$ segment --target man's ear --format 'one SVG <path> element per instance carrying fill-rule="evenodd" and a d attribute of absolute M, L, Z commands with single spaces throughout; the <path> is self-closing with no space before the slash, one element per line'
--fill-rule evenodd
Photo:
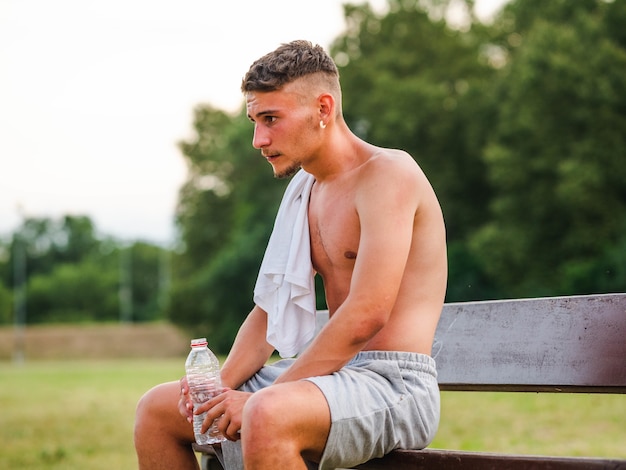
<path fill-rule="evenodd" d="M 329 93 L 325 93 L 320 95 L 318 99 L 319 113 L 319 119 L 326 123 L 334 116 L 335 110 L 335 100 L 333 96 Z"/>

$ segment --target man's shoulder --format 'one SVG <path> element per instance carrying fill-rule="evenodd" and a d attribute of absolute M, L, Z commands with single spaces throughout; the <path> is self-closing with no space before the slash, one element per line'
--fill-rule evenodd
<path fill-rule="evenodd" d="M 415 183 L 419 179 L 423 178 L 424 174 L 415 159 L 407 152 L 399 149 L 379 148 L 373 152 L 371 156 L 363 166 L 363 177 L 367 178 L 382 179 L 388 181 L 393 181 L 399 184 L 403 181 Z"/>

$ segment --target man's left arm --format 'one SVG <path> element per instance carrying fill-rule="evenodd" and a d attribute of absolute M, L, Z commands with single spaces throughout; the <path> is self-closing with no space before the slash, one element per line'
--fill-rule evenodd
<path fill-rule="evenodd" d="M 292 366 L 278 379 L 277 383 L 290 381 L 313 376 L 330 374 L 340 369 L 374 337 L 386 323 L 394 306 L 403 277 L 411 246 L 416 211 L 419 204 L 418 175 L 402 165 L 395 166 L 391 175 L 382 162 L 368 169 L 363 176 L 356 194 L 355 202 L 360 224 L 360 238 L 357 258 L 352 275 L 349 294 L 343 303 L 333 314 L 330 320 Z"/>

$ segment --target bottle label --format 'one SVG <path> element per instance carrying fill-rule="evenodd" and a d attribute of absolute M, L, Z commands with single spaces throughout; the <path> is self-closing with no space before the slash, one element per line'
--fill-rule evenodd
<path fill-rule="evenodd" d="M 217 385 L 217 381 L 215 377 L 208 377 L 204 376 L 195 383 L 193 376 L 188 376 L 188 380 L 191 398 L 194 403 L 203 403 L 207 401 L 218 394 Z"/>

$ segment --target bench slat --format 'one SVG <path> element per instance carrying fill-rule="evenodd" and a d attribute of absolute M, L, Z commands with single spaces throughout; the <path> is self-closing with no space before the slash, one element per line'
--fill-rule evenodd
<path fill-rule="evenodd" d="M 396 450 L 380 459 L 375 459 L 354 468 L 361 470 L 457 470 L 470 468 L 474 470 L 597 470 L 603 469 L 620 470 L 626 470 L 626 461 L 600 458 L 554 457 L 523 455 L 511 455 L 429 449 L 421 451 Z"/>
<path fill-rule="evenodd" d="M 353 468 L 360 470 L 458 470 L 470 468 L 474 470 L 608 470 L 626 470 L 626 460 L 600 458 L 566 457 L 553 457 L 526 455 L 514 455 L 432 449 L 418 450 L 396 450 L 382 458 L 374 459 Z M 223 470 L 212 447 L 194 445 L 194 449 L 198 452 L 203 452 L 203 470 Z"/>
<path fill-rule="evenodd" d="M 626 393 L 626 294 L 603 294 L 598 295 L 495 301 L 449 303 L 445 305 L 437 330 L 432 355 L 437 362 L 438 378 L 441 390 L 464 390 L 574 392 Z"/>

